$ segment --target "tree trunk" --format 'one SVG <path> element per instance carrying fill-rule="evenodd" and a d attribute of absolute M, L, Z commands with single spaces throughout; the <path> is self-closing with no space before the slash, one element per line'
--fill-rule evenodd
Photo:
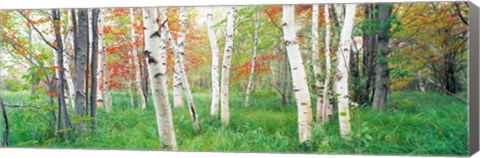
<path fill-rule="evenodd" d="M 175 62 L 174 63 L 173 84 L 173 95 L 174 107 L 177 108 L 182 108 L 184 107 L 183 98 L 183 90 L 181 70 L 181 64 L 180 62 L 183 55 L 179 54 L 180 53 L 175 53 L 174 58 Z"/>
<path fill-rule="evenodd" d="M 418 85 L 418 89 L 421 93 L 425 93 L 425 83 L 423 78 L 420 72 L 421 71 L 417 71 L 416 76 Z"/>
<path fill-rule="evenodd" d="M 68 36 L 68 34 L 67 33 L 64 45 L 65 45 L 65 50 L 63 56 L 63 61 L 64 71 L 66 83 L 66 89 L 68 90 L 68 94 L 69 104 L 71 108 L 74 108 L 74 88 L 73 79 L 71 74 L 72 72 L 70 68 L 70 64 L 72 60 L 72 58 L 70 54 L 74 54 L 75 53 L 70 53 L 68 52 L 73 52 L 74 48 L 72 43 L 74 40 L 74 36 Z M 70 37 L 72 38 L 67 38 Z"/>
<path fill-rule="evenodd" d="M 360 97 L 362 93 L 363 90 L 361 86 L 361 83 L 359 74 L 358 63 L 356 59 L 356 54 L 359 52 L 356 52 L 356 47 L 354 41 L 351 46 L 350 53 L 349 67 L 350 77 L 351 75 L 350 84 L 351 92 L 352 92 L 350 96 L 351 100 L 350 101 L 357 103 L 360 101 Z"/>
<path fill-rule="evenodd" d="M 91 25 L 92 29 L 92 48 L 91 69 L 91 74 L 92 82 L 90 100 L 90 114 L 92 121 L 92 127 L 95 129 L 97 125 L 97 73 L 97 67 L 98 47 L 98 17 L 99 9 L 92 9 L 92 14 L 91 12 L 92 17 L 92 21 Z"/>
<path fill-rule="evenodd" d="M 9 146 L 9 134 L 10 132 L 9 127 L 9 123 L 5 107 L 5 103 L 4 105 L 2 98 L 0 96 L 0 109 L 2 112 L 3 120 L 5 123 L 5 138 L 3 141 L 3 136 L 1 128 L 2 127 L 2 123 L 0 120 L 0 146 L 5 146 L 5 147 Z"/>
<path fill-rule="evenodd" d="M 311 139 L 312 122 L 312 113 L 311 100 L 307 82 L 306 78 L 306 74 L 301 55 L 297 41 L 295 26 L 294 11 L 294 5 L 283 5 L 283 30 L 284 34 L 285 46 L 287 50 L 288 55 L 288 59 L 291 65 L 290 67 L 296 100 L 297 106 L 298 116 L 298 134 L 299 142 L 303 143 Z"/>
<path fill-rule="evenodd" d="M 57 64 L 58 68 L 56 70 L 57 76 L 59 81 L 57 86 L 58 100 L 59 108 L 61 108 L 59 115 L 62 115 L 63 119 L 62 124 L 63 124 L 63 128 L 70 128 L 71 125 L 68 113 L 67 108 L 66 102 L 64 97 L 65 91 L 64 93 L 65 85 L 65 81 L 64 77 L 65 71 L 63 71 L 64 66 L 63 63 L 64 63 L 63 58 L 63 44 L 61 34 L 61 29 L 59 23 L 61 22 L 60 18 L 60 14 L 58 10 L 53 10 L 52 13 L 52 17 L 54 25 L 55 35 L 55 39 L 57 51 L 56 53 L 57 55 Z"/>
<path fill-rule="evenodd" d="M 392 9 L 393 4 L 385 4 L 381 3 L 376 5 L 376 10 L 380 11 L 379 12 L 378 17 L 378 22 L 385 27 L 379 30 L 377 38 L 377 46 L 376 51 L 377 62 L 375 66 L 375 92 L 373 100 L 373 108 L 385 112 L 386 110 L 387 96 L 389 79 L 388 74 L 388 46 L 390 35 L 389 36 L 390 24 L 390 20 L 389 20 Z"/>
<path fill-rule="evenodd" d="M 363 89 L 362 93 L 360 93 L 359 98 L 359 103 L 362 104 L 368 103 L 372 100 L 371 99 L 373 93 L 371 93 L 372 89 L 372 85 L 374 78 L 374 63 L 375 55 L 374 57 L 375 39 L 375 34 L 371 33 L 366 33 L 374 31 L 373 27 L 369 25 L 365 25 L 363 29 L 363 50 L 363 75 L 366 79 Z M 371 11 L 371 7 L 375 4 L 365 4 L 364 7 L 364 20 L 370 21 L 371 20 L 375 17 Z"/>
<path fill-rule="evenodd" d="M 156 8 L 142 8 L 144 31 L 145 53 L 148 64 L 148 70 L 154 104 L 155 111 L 156 113 L 157 127 L 161 144 L 163 149 L 177 150 L 177 146 L 171 109 L 168 103 L 168 97 L 163 85 L 167 79 L 166 72 L 166 45 L 165 40 L 160 39 L 159 21 Z M 162 24 L 164 24 L 167 19 L 162 19 Z M 166 36 L 163 32 L 162 36 Z"/>
<path fill-rule="evenodd" d="M 131 35 L 132 39 L 131 44 L 133 45 L 132 52 L 135 69 L 135 78 L 136 88 L 139 94 L 140 100 L 141 98 L 141 103 L 142 109 L 146 109 L 147 105 L 146 99 L 144 93 L 142 86 L 141 68 L 140 66 L 139 53 L 136 47 L 135 46 L 136 41 L 136 37 L 134 25 L 135 23 L 134 13 L 134 9 L 132 8 L 130 8 L 130 12 L 131 26 L 132 24 L 131 31 Z"/>
<path fill-rule="evenodd" d="M 234 49 L 234 43 L 235 25 L 237 16 L 236 13 L 236 7 L 231 7 L 228 9 L 227 16 L 226 41 L 225 45 L 221 78 L 221 96 L 220 100 L 221 104 L 221 119 L 224 126 L 229 126 L 230 119 L 229 104 L 229 83 L 231 63 L 231 59 Z"/>
<path fill-rule="evenodd" d="M 324 122 L 324 116 L 322 115 L 323 111 L 326 108 L 323 108 L 323 95 L 322 91 L 324 91 L 324 87 L 325 87 L 321 81 L 321 72 L 320 57 L 319 59 L 320 54 L 318 46 L 319 39 L 318 28 L 319 8 L 318 4 L 314 4 L 316 5 L 312 5 L 312 53 L 313 67 L 315 84 L 315 88 L 317 97 L 316 96 L 317 100 L 316 109 L 317 107 L 316 116 L 316 121 L 319 122 Z"/>
<path fill-rule="evenodd" d="M 98 13 L 98 30 L 97 38 L 98 36 L 98 41 L 97 46 L 98 44 L 98 50 L 97 69 L 96 73 L 97 79 L 97 95 L 96 99 L 97 104 L 97 108 L 102 108 L 103 106 L 104 101 L 103 96 L 105 87 L 104 86 L 104 73 L 105 75 L 104 65 L 106 62 L 104 64 L 105 56 L 106 56 L 105 47 L 103 41 L 103 31 L 104 21 L 103 23 L 105 11 L 99 8 Z"/>
<path fill-rule="evenodd" d="M 455 69 L 454 62 L 455 64 L 454 58 L 455 54 L 450 52 L 449 52 L 444 55 L 444 61 L 445 67 L 444 71 L 445 77 L 445 88 L 448 90 L 449 94 L 454 94 L 457 92 L 458 88 L 457 84 L 457 80 L 455 77 Z"/>
<path fill-rule="evenodd" d="M 76 128 L 77 132 L 82 133 L 86 130 L 85 122 L 83 118 L 86 113 L 86 95 L 85 91 L 86 87 L 85 82 L 85 76 L 86 56 L 88 53 L 88 14 L 86 9 L 78 9 L 78 29 L 76 41 L 76 46 L 75 51 L 76 55 L 75 68 L 75 77 L 74 81 L 75 91 L 75 111 L 78 116 L 77 121 Z"/>
<path fill-rule="evenodd" d="M 213 27 L 213 17 L 212 8 L 208 8 L 207 11 L 207 25 L 208 33 L 212 55 L 212 66 L 211 70 L 212 84 L 212 99 L 211 104 L 210 115 L 214 116 L 218 115 L 219 97 L 220 90 L 219 85 L 219 57 L 220 59 L 219 49 L 217 44 L 217 40 Z"/>
<path fill-rule="evenodd" d="M 348 79 L 348 69 L 347 65 L 350 58 L 351 40 L 352 33 L 353 29 L 355 12 L 356 4 L 345 4 L 346 8 L 345 17 L 340 37 L 340 46 L 336 53 L 337 60 L 336 77 L 336 81 L 334 87 L 334 91 L 338 97 L 338 113 L 339 117 L 340 133 L 343 138 L 349 140 L 352 138 L 349 135 L 351 131 L 350 118 L 349 110 Z"/>
<path fill-rule="evenodd" d="M 260 24 L 260 11 L 257 11 L 256 16 L 255 32 L 254 33 L 253 53 L 251 62 L 251 66 L 249 78 L 247 83 L 246 94 L 245 102 L 245 106 L 248 107 L 250 103 L 250 93 L 253 80 L 255 73 L 255 64 L 257 51 L 258 37 L 258 32 Z"/>
<path fill-rule="evenodd" d="M 321 121 L 326 122 L 330 120 L 332 116 L 333 112 L 333 105 L 331 101 L 332 100 L 328 98 L 330 88 L 329 88 L 331 76 L 331 62 L 330 51 L 331 31 L 331 25 L 329 15 L 329 5 L 325 3 L 325 11 L 324 13 L 326 26 L 325 45 L 325 50 L 326 70 L 326 74 L 323 92 L 322 93 L 323 100 L 323 104 L 321 112 L 322 117 Z"/>
<path fill-rule="evenodd" d="M 100 49 L 102 53 L 101 53 L 103 61 L 102 62 L 103 65 L 101 66 L 103 71 L 100 75 L 103 75 L 102 81 L 103 80 L 103 90 L 104 96 L 103 101 L 105 104 L 105 108 L 107 113 L 111 112 L 113 108 L 112 103 L 111 94 L 109 88 L 109 80 L 108 61 L 108 55 L 106 51 L 106 47 L 105 45 L 103 28 L 104 24 L 103 20 L 104 20 L 106 10 L 101 10 L 99 16 L 100 24 L 100 28 L 98 36 L 99 38 L 99 42 L 98 44 Z"/>
<path fill-rule="evenodd" d="M 86 95 L 85 105 L 86 109 L 85 114 L 87 116 L 89 116 L 90 107 L 89 98 L 89 81 L 90 65 L 92 49 L 92 32 L 91 34 L 92 29 L 90 24 L 92 23 L 91 9 L 87 9 L 87 25 L 88 29 L 87 34 L 88 39 L 87 40 L 88 47 L 86 57 L 86 65 L 85 83 L 85 97 Z"/>
<path fill-rule="evenodd" d="M 281 71 L 282 73 L 280 74 L 281 82 L 281 89 L 282 105 L 284 109 L 286 108 L 287 100 L 286 90 L 288 73 L 288 58 L 286 50 L 284 44 L 281 48 L 281 50 L 284 56 L 283 59 L 283 71 Z"/>
<path fill-rule="evenodd" d="M 198 117 L 193 99 L 193 95 L 192 95 L 185 70 L 184 63 L 184 52 L 185 38 L 187 26 L 187 13 L 185 7 L 180 7 L 180 13 L 181 31 L 179 32 L 179 36 L 177 40 L 178 44 L 175 41 L 169 30 L 167 21 L 163 21 L 167 23 L 162 23 L 162 35 L 168 36 L 168 40 L 173 48 L 173 53 L 174 51 L 175 56 L 179 56 L 178 66 L 179 66 L 179 73 L 183 89 L 186 94 L 189 107 L 189 110 L 195 132 L 200 132 L 200 127 L 198 123 Z M 163 19 L 167 19 L 166 10 L 162 10 L 161 14 Z"/>

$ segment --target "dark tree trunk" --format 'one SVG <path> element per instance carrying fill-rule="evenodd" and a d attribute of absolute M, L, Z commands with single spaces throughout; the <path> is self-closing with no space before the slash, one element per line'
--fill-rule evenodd
<path fill-rule="evenodd" d="M 361 94 L 359 94 L 359 103 L 361 104 L 368 103 L 371 101 L 370 96 L 373 96 L 373 93 L 371 93 L 373 80 L 374 80 L 374 59 L 375 35 L 370 31 L 373 31 L 372 26 L 364 26 L 363 31 L 364 29 L 363 38 L 363 75 L 366 80 L 363 85 L 364 85 L 364 87 Z M 372 20 L 374 17 L 371 12 L 370 9 L 371 11 L 372 4 L 365 4 L 365 8 L 364 13 L 365 11 L 365 15 L 364 19 L 367 20 Z"/>
<path fill-rule="evenodd" d="M 86 56 L 88 53 L 88 16 L 87 9 L 78 9 L 78 27 L 77 38 L 75 39 L 76 43 L 75 52 L 77 58 L 75 61 L 75 76 L 74 80 L 75 94 L 75 111 L 77 115 L 82 118 L 77 118 L 78 122 L 76 125 L 76 132 L 83 133 L 86 129 L 85 122 L 83 118 L 86 113 L 86 97 L 85 88 L 86 90 L 84 79 L 85 81 L 85 76 Z"/>
<path fill-rule="evenodd" d="M 9 146 L 9 135 L 10 131 L 9 128 L 9 124 L 8 117 L 6 112 L 5 105 L 4 106 L 3 101 L 1 97 L 0 98 L 0 104 L 2 112 L 3 117 L 5 124 L 5 139 L 3 143 L 6 145 L 4 146 Z M 0 135 L 0 137 L 3 137 L 3 135 Z M 1 131 L 1 126 L 0 129 Z M 1 143 L 0 145 L 2 145 Z"/>
<path fill-rule="evenodd" d="M 77 23 L 77 21 L 75 9 L 71 9 L 71 18 L 72 22 L 73 36 L 73 40 L 74 56 L 74 61 L 78 60 L 77 59 L 77 54 L 75 49 L 77 48 L 77 40 L 78 36 L 77 33 L 78 35 L 77 26 L 78 28 Z"/>
<path fill-rule="evenodd" d="M 353 92 L 351 96 L 351 100 L 357 103 L 359 103 L 360 99 L 359 99 L 363 91 L 361 87 L 360 78 L 359 73 L 357 60 L 355 58 L 356 54 L 353 48 L 350 49 L 350 54 L 349 69 L 351 77 L 351 83 L 350 85 Z M 353 47 L 352 45 L 351 47 Z"/>
<path fill-rule="evenodd" d="M 90 61 L 90 55 L 91 51 L 90 42 L 91 42 L 89 36 L 90 38 L 90 31 L 91 31 L 89 27 L 90 26 L 89 19 L 90 18 L 88 12 L 88 10 L 86 10 L 86 22 L 85 22 L 87 26 L 86 36 L 87 38 L 86 42 L 87 44 L 86 61 L 85 65 L 86 69 L 85 74 L 85 98 L 86 96 L 85 103 L 85 116 L 89 116 L 89 109 L 90 111 L 89 104 L 89 83 Z M 81 25 L 80 23 L 79 21 L 79 25 Z"/>
<path fill-rule="evenodd" d="M 378 110 L 385 112 L 386 110 L 389 77 L 388 76 L 388 45 L 390 37 L 389 33 L 390 27 L 390 22 L 389 18 L 391 13 L 393 4 L 389 4 L 381 3 L 382 4 L 377 4 L 375 8 L 379 11 L 378 18 L 379 24 L 385 26 L 379 30 L 377 38 L 376 58 L 375 73 L 375 92 L 373 100 L 373 107 Z"/>
<path fill-rule="evenodd" d="M 455 94 L 456 93 L 458 88 L 457 85 L 457 81 L 455 77 L 454 60 L 454 54 L 452 53 L 448 53 L 444 55 L 445 69 L 444 68 L 445 74 L 445 80 L 444 78 L 445 83 L 445 87 L 447 91 L 453 94 Z"/>
<path fill-rule="evenodd" d="M 93 129 L 95 129 L 97 125 L 97 121 L 96 117 L 97 113 L 97 74 L 96 76 L 97 68 L 98 47 L 98 17 L 99 9 L 93 9 L 92 12 L 92 48 L 91 53 L 92 51 L 91 72 L 92 84 L 91 88 L 90 103 L 90 115 L 92 118 L 92 125 Z"/>
<path fill-rule="evenodd" d="M 67 109 L 65 98 L 65 81 L 64 76 L 65 76 L 64 72 L 63 57 L 63 45 L 60 25 L 59 25 L 61 21 L 60 17 L 59 12 L 58 10 L 53 10 L 52 12 L 52 16 L 54 27 L 55 36 L 57 59 L 56 63 L 57 61 L 58 71 L 57 69 L 58 75 L 58 82 L 57 91 L 58 95 L 57 100 L 59 107 L 60 111 L 59 115 L 62 115 L 63 119 L 62 122 L 63 128 L 70 128 L 70 122 Z M 63 136 L 67 137 L 66 135 Z"/>

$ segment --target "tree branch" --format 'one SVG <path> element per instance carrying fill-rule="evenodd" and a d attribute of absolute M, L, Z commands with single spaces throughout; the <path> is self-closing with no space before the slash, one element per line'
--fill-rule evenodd
<path fill-rule="evenodd" d="M 462 22 L 468 26 L 469 25 L 468 21 L 464 18 L 459 7 L 458 3 L 454 3 L 457 13 L 457 14 L 462 21 Z"/>
<path fill-rule="evenodd" d="M 33 28 L 41 37 L 44 42 L 49 46 L 55 50 L 57 50 L 57 48 L 51 44 L 52 43 L 48 41 L 44 36 L 33 23 L 26 15 L 21 12 L 22 11 L 17 10 L 18 13 L 24 17 Z"/>

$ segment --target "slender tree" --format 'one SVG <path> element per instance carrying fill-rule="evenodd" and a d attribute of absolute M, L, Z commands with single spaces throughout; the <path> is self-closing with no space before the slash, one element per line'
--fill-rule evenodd
<path fill-rule="evenodd" d="M 90 115 L 92 119 L 92 124 L 93 128 L 96 128 L 97 124 L 97 82 L 97 67 L 98 47 L 98 17 L 99 9 L 93 9 L 91 10 L 92 20 L 91 26 L 92 28 L 92 49 L 91 68 L 91 73 L 92 83 L 91 87 L 90 104 Z"/>
<path fill-rule="evenodd" d="M 336 52 L 337 61 L 336 72 L 336 81 L 334 85 L 334 92 L 336 93 L 338 102 L 338 113 L 339 117 L 340 133 L 343 138 L 348 140 L 351 139 L 349 135 L 351 130 L 349 109 L 348 80 L 348 71 L 347 64 L 350 58 L 350 51 L 352 42 L 351 39 L 353 28 L 354 18 L 355 14 L 356 4 L 346 4 L 345 17 L 343 21 L 343 24 L 340 37 L 340 46 Z"/>
<path fill-rule="evenodd" d="M 221 95 L 220 99 L 221 105 L 221 120 L 224 126 L 228 126 L 230 121 L 229 102 L 229 81 L 230 77 L 231 59 L 234 49 L 234 38 L 235 28 L 236 16 L 237 18 L 236 11 L 237 13 L 236 7 L 233 6 L 228 8 L 227 17 L 227 25 L 226 40 L 222 67 L 221 86 Z"/>
<path fill-rule="evenodd" d="M 142 109 L 146 109 L 147 105 L 147 104 L 143 89 L 142 90 L 141 80 L 142 82 L 141 76 L 141 72 L 139 56 L 139 52 L 138 52 L 136 47 L 133 47 L 131 51 L 132 51 L 133 58 L 135 69 L 135 78 L 136 88 L 141 100 L 141 103 Z M 131 36 L 132 40 L 131 41 L 131 45 L 135 46 L 136 40 L 135 28 L 134 27 L 136 21 L 135 20 L 134 11 L 136 11 L 132 8 L 130 8 L 130 12 L 131 28 Z"/>
<path fill-rule="evenodd" d="M 162 148 L 173 150 L 177 150 L 177 145 L 175 137 L 174 127 L 171 109 L 168 103 L 168 97 L 163 85 L 167 79 L 166 76 L 166 45 L 165 40 L 160 39 L 159 21 L 157 11 L 155 8 L 142 8 L 144 31 L 145 52 L 149 76 L 156 115 L 157 127 Z M 164 25 L 167 19 L 162 19 L 162 24 Z M 163 32 L 161 36 L 166 36 Z M 161 12 L 164 8 L 160 8 Z"/>
<path fill-rule="evenodd" d="M 323 98 L 322 115 L 321 113 L 323 122 L 329 121 L 331 119 L 333 112 L 333 105 L 328 96 L 330 88 L 329 88 L 331 77 L 331 60 L 330 51 L 331 31 L 331 26 L 329 10 L 329 5 L 325 3 L 325 9 L 324 13 L 326 26 L 325 45 L 325 56 L 326 64 L 325 68 L 326 74 L 323 92 L 322 96 Z"/>
<path fill-rule="evenodd" d="M 324 122 L 323 120 L 325 119 L 323 115 L 322 115 L 324 108 L 322 93 L 324 86 L 320 78 L 321 73 L 320 58 L 319 59 L 320 53 L 318 44 L 319 42 L 318 26 L 319 12 L 319 6 L 318 4 L 314 4 L 313 6 L 312 4 L 312 53 L 313 67 L 315 83 L 315 87 L 317 98 L 316 96 L 317 100 L 316 109 L 317 107 L 316 116 L 316 121 L 319 122 Z"/>
<path fill-rule="evenodd" d="M 168 35 L 168 40 L 172 47 L 173 47 L 173 51 L 175 54 L 175 56 L 179 56 L 178 67 L 179 65 L 179 73 L 182 85 L 183 90 L 186 94 L 189 107 L 189 110 L 192 121 L 193 126 L 195 131 L 198 132 L 200 131 L 200 127 L 198 123 L 198 115 L 197 115 L 195 106 L 189 83 L 188 82 L 188 78 L 185 71 L 184 62 L 184 55 L 185 37 L 187 29 L 187 12 L 185 7 L 181 7 L 180 10 L 180 23 L 181 23 L 179 35 L 177 39 L 178 43 L 175 42 L 169 30 L 167 22 L 166 24 L 162 25 L 162 34 L 164 34 Z M 162 19 L 167 19 L 167 17 L 166 10 L 163 10 L 162 15 Z"/>
<path fill-rule="evenodd" d="M 103 9 L 98 9 L 97 32 L 97 40 L 98 53 L 96 77 L 97 79 L 97 91 L 97 96 L 96 98 L 97 108 L 102 108 L 103 106 L 104 101 L 103 96 L 104 92 L 104 88 L 102 88 L 104 85 L 104 73 L 105 75 L 104 68 L 104 61 L 106 54 L 103 41 L 103 25 L 104 11 L 101 10 Z"/>
<path fill-rule="evenodd" d="M 258 32 L 260 24 L 260 11 L 257 11 L 256 14 L 256 19 L 255 30 L 253 38 L 254 38 L 253 47 L 253 53 L 251 63 L 249 78 L 247 84 L 246 92 L 245 105 L 246 106 L 248 107 L 250 103 L 250 93 L 253 80 L 255 73 L 255 65 L 257 52 L 258 36 Z"/>
<path fill-rule="evenodd" d="M 312 122 L 312 113 L 311 100 L 307 82 L 306 78 L 306 74 L 302 59 L 301 54 L 297 40 L 295 26 L 294 5 L 283 5 L 283 28 L 285 44 L 288 56 L 288 59 L 291 65 L 290 68 L 293 84 L 297 107 L 298 129 L 298 134 L 299 142 L 303 143 L 311 139 Z"/>
<path fill-rule="evenodd" d="M 212 94 L 212 98 L 210 111 L 210 115 L 214 116 L 218 115 L 219 101 L 219 95 L 220 91 L 219 84 L 219 60 L 220 56 L 218 47 L 217 40 L 213 26 L 213 17 L 212 8 L 210 7 L 208 8 L 207 9 L 207 25 L 208 33 L 212 55 L 212 66 L 211 70 L 212 84 L 212 89 L 211 87 Z"/>
<path fill-rule="evenodd" d="M 59 94 L 57 98 L 58 99 L 59 109 L 60 113 L 58 113 L 59 118 L 63 117 L 62 124 L 63 124 L 63 128 L 70 128 L 70 120 L 68 115 L 67 108 L 64 96 L 64 89 L 65 83 L 63 67 L 64 67 L 63 62 L 63 45 L 60 28 L 60 24 L 61 20 L 60 18 L 59 11 L 57 10 L 52 10 L 52 16 L 55 35 L 55 38 L 57 59 L 56 63 L 58 67 L 56 70 L 57 75 L 58 79 L 57 92 Z M 60 121 L 60 119 L 57 120 Z"/>

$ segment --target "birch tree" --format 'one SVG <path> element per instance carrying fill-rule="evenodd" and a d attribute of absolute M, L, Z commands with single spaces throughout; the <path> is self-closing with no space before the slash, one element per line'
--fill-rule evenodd
<path fill-rule="evenodd" d="M 100 9 L 99 18 L 99 25 L 98 23 L 99 28 L 98 37 L 99 55 L 99 60 L 100 62 L 98 64 L 101 69 L 99 67 L 98 73 L 103 76 L 102 79 L 103 83 L 99 83 L 103 85 L 103 90 L 98 92 L 101 94 L 104 93 L 104 97 L 102 101 L 105 105 L 105 108 L 107 112 L 111 112 L 112 108 L 113 108 L 112 103 L 109 87 L 109 81 L 108 60 L 108 56 L 106 51 L 106 47 L 105 45 L 103 28 L 105 24 L 105 23 L 104 19 L 106 10 L 102 9 Z"/>
<path fill-rule="evenodd" d="M 212 55 L 212 66 L 211 70 L 212 84 L 212 98 L 210 111 L 210 115 L 214 116 L 218 115 L 219 97 L 220 90 L 219 85 L 219 60 L 220 56 L 218 47 L 217 40 L 213 27 L 213 17 L 212 8 L 210 7 L 208 8 L 207 9 L 207 21 L 206 19 L 208 33 Z"/>
<path fill-rule="evenodd" d="M 334 86 L 334 91 L 336 94 L 338 102 L 338 112 L 340 129 L 340 133 L 343 138 L 349 140 L 350 138 L 349 134 L 351 130 L 349 108 L 348 82 L 348 62 L 350 58 L 350 51 L 352 42 L 351 39 L 353 28 L 354 18 L 355 14 L 356 4 L 346 4 L 345 15 L 340 36 L 340 46 L 336 52 L 337 62 L 335 79 L 336 79 Z"/>
<path fill-rule="evenodd" d="M 76 130 L 81 133 L 86 130 L 85 122 L 83 118 L 86 113 L 86 106 L 85 79 L 85 72 L 86 56 L 88 52 L 88 16 L 87 9 L 78 9 L 78 29 L 76 41 L 76 46 L 75 51 L 76 55 L 75 68 L 75 77 L 74 81 L 75 91 L 75 111 L 78 116 L 76 118 L 78 122 L 76 125 Z"/>
<path fill-rule="evenodd" d="M 306 74 L 300 50 L 297 41 L 295 25 L 294 5 L 283 5 L 283 29 L 284 35 L 285 45 L 287 52 L 288 59 L 290 63 L 290 67 L 291 75 L 293 82 L 293 87 L 295 94 L 297 107 L 298 127 L 298 134 L 299 142 L 303 143 L 311 139 L 312 122 L 312 115 L 311 100 L 309 91 L 308 87 Z"/>
<path fill-rule="evenodd" d="M 178 43 L 175 42 L 169 30 L 167 20 L 165 24 L 162 23 L 162 34 L 168 35 L 168 40 L 170 44 L 173 48 L 173 51 L 178 58 L 180 60 L 175 64 L 179 66 L 179 72 L 178 72 L 180 76 L 178 76 L 181 80 L 183 90 L 186 94 L 189 107 L 189 110 L 192 121 L 193 126 L 195 131 L 198 132 L 200 131 L 200 127 L 198 123 L 198 115 L 197 115 L 193 97 L 185 70 L 184 64 L 184 55 L 185 37 L 187 29 L 187 12 L 185 7 L 180 7 L 180 30 L 179 35 L 177 39 Z M 166 9 L 162 13 L 162 19 L 167 19 Z"/>
<path fill-rule="evenodd" d="M 142 88 L 141 81 L 141 70 L 140 66 L 139 53 L 138 51 L 135 47 L 131 49 L 132 52 L 134 65 L 135 69 L 135 78 L 136 88 L 140 96 L 142 109 L 146 109 L 147 105 L 146 99 L 144 96 L 144 92 Z M 135 25 L 134 10 L 133 8 L 130 8 L 130 12 L 131 28 L 131 39 L 132 37 L 131 43 L 134 47 L 135 46 L 136 41 L 136 37 L 134 25 Z"/>
<path fill-rule="evenodd" d="M 168 103 L 168 97 L 163 85 L 167 79 L 166 74 L 166 45 L 165 40 L 160 40 L 159 20 L 156 8 L 142 8 L 144 30 L 145 54 L 148 65 L 147 65 L 149 76 L 156 115 L 157 127 L 162 148 L 173 150 L 177 150 L 177 145 L 175 135 L 171 109 Z M 162 19 L 162 23 L 164 25 L 167 19 Z"/>
<path fill-rule="evenodd" d="M 181 70 L 181 59 L 183 55 L 181 55 L 178 53 L 177 52 L 174 56 L 174 63 L 173 82 L 173 97 L 174 107 L 177 108 L 182 108 L 184 107 L 183 98 L 183 90 Z"/>
<path fill-rule="evenodd" d="M 317 100 L 316 109 L 317 107 L 316 116 L 316 120 L 319 122 L 324 122 L 323 120 L 325 119 L 323 115 L 322 114 L 325 108 L 324 107 L 322 93 L 323 88 L 324 90 L 324 86 L 320 78 L 321 73 L 320 58 L 319 59 L 320 54 L 318 46 L 319 39 L 318 28 L 319 8 L 318 4 L 314 4 L 313 6 L 312 4 L 312 53 L 313 67 L 314 75 Z"/>
<path fill-rule="evenodd" d="M 260 11 L 257 11 L 256 16 L 255 33 L 254 31 L 253 53 L 251 63 L 251 65 L 249 77 L 247 84 L 246 92 L 245 105 L 246 106 L 248 107 L 250 103 L 250 93 L 253 80 L 255 73 L 255 64 L 257 51 L 258 37 L 258 32 L 260 24 Z"/>
<path fill-rule="evenodd" d="M 234 49 L 234 42 L 235 24 L 237 15 L 236 14 L 236 6 L 232 6 L 228 8 L 227 17 L 226 40 L 223 59 L 221 79 L 221 96 L 220 100 L 221 104 L 221 120 L 224 126 L 228 126 L 230 121 L 229 104 L 229 83 L 231 63 L 231 59 Z"/>
<path fill-rule="evenodd" d="M 174 107 L 177 108 L 181 108 L 184 106 L 183 99 L 183 92 L 182 87 L 183 89 L 182 80 L 182 72 L 181 65 L 182 65 L 181 61 L 184 55 L 177 52 L 174 56 L 174 64 L 173 83 L 173 91 Z M 184 41 L 179 41 L 185 38 L 183 37 L 182 39 L 182 34 L 180 31 L 178 39 L 178 43 L 182 42 Z M 184 46 L 179 44 L 177 48 L 175 48 L 179 51 L 178 49 L 182 49 L 185 47 Z M 183 11 L 182 10 L 179 17 L 182 18 Z M 182 22 L 183 24 L 183 19 L 181 19 L 180 18 L 181 24 Z M 174 39 L 170 40 L 169 38 L 169 41 L 171 41 Z M 186 16 L 185 19 L 186 21 Z"/>
<path fill-rule="evenodd" d="M 103 40 L 103 24 L 104 24 L 103 20 L 105 12 L 101 9 L 99 9 L 98 12 L 98 35 L 97 33 L 98 41 L 98 51 L 97 70 L 96 74 L 97 78 L 97 95 L 96 99 L 98 109 L 103 107 L 104 100 L 103 97 L 104 92 L 104 88 L 100 88 L 105 85 L 104 84 L 104 73 L 105 75 L 104 68 L 105 68 L 104 63 L 105 58 L 106 54 L 104 45 Z"/>
<path fill-rule="evenodd" d="M 71 54 L 74 54 L 71 52 L 74 52 L 73 43 L 74 40 L 73 33 L 72 31 L 68 31 L 68 34 L 67 34 L 63 43 L 65 48 L 63 52 L 63 56 L 64 76 L 66 81 L 66 85 L 65 86 L 68 91 L 68 102 L 71 108 L 74 108 L 74 88 L 73 79 L 71 74 L 72 72 L 69 66 L 72 60 L 72 58 Z M 72 12 L 68 12 L 69 16 L 71 13 Z M 66 31 L 68 30 L 63 30 Z"/>
<path fill-rule="evenodd" d="M 331 31 L 331 27 L 332 25 L 330 21 L 329 9 L 329 5 L 325 3 L 325 9 L 324 13 L 326 26 L 325 45 L 325 56 L 326 64 L 325 68 L 326 74 L 323 92 L 322 96 L 323 98 L 322 115 L 321 113 L 323 122 L 329 121 L 331 118 L 332 113 L 333 115 L 333 108 L 331 102 L 328 98 L 328 94 L 331 76 L 331 62 L 330 51 Z"/>

